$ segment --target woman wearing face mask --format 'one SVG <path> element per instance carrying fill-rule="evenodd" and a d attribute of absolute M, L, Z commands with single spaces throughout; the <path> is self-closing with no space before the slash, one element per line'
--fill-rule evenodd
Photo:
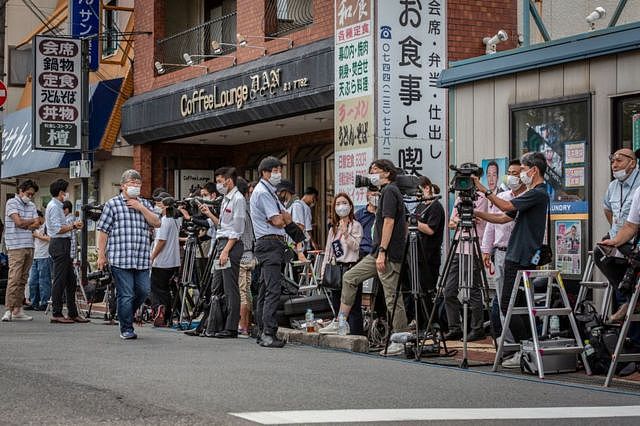
<path fill-rule="evenodd" d="M 332 261 L 341 266 L 342 275 L 353 266 L 359 259 L 360 244 L 363 234 L 362 226 L 354 217 L 354 209 L 353 202 L 347 194 L 340 193 L 335 196 L 333 203 L 333 212 L 331 216 L 331 227 L 328 234 L 322 270 L 323 275 L 327 264 Z M 360 286 L 356 295 L 356 299 L 348 319 L 350 334 L 364 335 L 362 311 L 362 286 Z M 340 291 L 332 291 L 332 301 L 334 309 L 337 313 L 340 305 Z"/>
<path fill-rule="evenodd" d="M 416 206 L 415 213 L 418 220 L 418 235 L 420 252 L 421 256 L 419 260 L 420 284 L 423 292 L 426 294 L 431 290 L 435 289 L 441 263 L 441 248 L 443 240 L 445 221 L 445 213 L 442 204 L 436 199 L 431 198 L 440 194 L 440 188 L 431 182 L 428 177 L 421 176 L 419 180 L 419 186 L 423 194 L 423 201 Z M 406 307 L 409 319 L 415 319 L 414 307 L 413 303 L 406 303 Z M 423 325 L 426 318 L 424 318 L 420 312 L 420 320 Z M 409 302 L 410 298 L 404 299 Z"/>

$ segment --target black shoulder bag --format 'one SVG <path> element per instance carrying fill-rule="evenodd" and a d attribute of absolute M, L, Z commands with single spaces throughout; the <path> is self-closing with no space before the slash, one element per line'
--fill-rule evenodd
<path fill-rule="evenodd" d="M 297 244 L 302 242 L 306 240 L 306 237 L 304 233 L 296 223 L 292 222 L 283 227 L 288 236 Z M 267 190 L 273 197 L 276 203 L 278 211 L 281 211 L 282 206 L 280 202 L 277 198 L 266 185 L 262 180 L 260 182 L 265 186 Z"/>
<path fill-rule="evenodd" d="M 550 201 L 550 199 L 547 206 L 546 231 L 546 239 L 547 243 L 543 244 L 537 252 L 538 262 L 531 262 L 537 266 L 543 266 L 547 265 L 551 263 L 553 259 L 553 253 L 552 249 L 550 245 L 551 231 Z"/>

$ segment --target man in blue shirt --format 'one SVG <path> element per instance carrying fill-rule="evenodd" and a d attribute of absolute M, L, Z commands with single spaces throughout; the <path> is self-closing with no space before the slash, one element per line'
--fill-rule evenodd
<path fill-rule="evenodd" d="M 277 331 L 278 325 L 276 317 L 277 306 L 281 295 L 281 270 L 284 262 L 286 233 L 283 227 L 292 222 L 291 214 L 287 212 L 276 196 L 276 188 L 282 179 L 282 164 L 276 157 L 267 157 L 260 162 L 258 169 L 261 177 L 250 198 L 250 213 L 256 241 L 255 246 L 255 255 L 261 267 L 260 286 L 256 310 L 256 321 L 261 331 L 257 341 L 261 346 L 279 348 L 284 346 L 285 342 L 277 337 Z"/>
<path fill-rule="evenodd" d="M 63 209 L 63 202 L 68 200 L 69 195 L 67 191 L 69 182 L 59 178 L 50 185 L 51 200 L 47 206 L 45 216 L 46 224 L 50 237 L 49 251 L 53 264 L 53 282 L 51 295 L 52 301 L 52 316 L 50 320 L 53 323 L 65 324 L 77 322 L 82 324 L 90 321 L 79 315 L 75 301 L 76 281 L 71 254 L 71 232 L 82 228 L 82 221 L 76 221 L 68 224 Z M 63 317 L 63 302 L 66 294 L 68 317 Z"/>
<path fill-rule="evenodd" d="M 97 232 L 98 269 L 104 269 L 109 263 L 116 284 L 117 306 L 120 328 L 120 337 L 125 340 L 136 339 L 133 324 L 133 314 L 142 304 L 148 295 L 150 287 L 151 247 L 150 240 L 150 228 L 159 228 L 161 223 L 150 202 L 139 197 L 142 180 L 140 173 L 135 170 L 126 170 L 121 177 L 121 193 L 111 199 L 105 204 L 101 217 L 96 226 Z"/>
<path fill-rule="evenodd" d="M 367 205 L 356 212 L 355 219 L 362 225 L 363 231 L 363 236 L 360 245 L 360 257 L 362 258 L 373 251 L 372 231 L 378 204 L 379 196 L 378 188 L 373 186 L 367 187 Z"/>

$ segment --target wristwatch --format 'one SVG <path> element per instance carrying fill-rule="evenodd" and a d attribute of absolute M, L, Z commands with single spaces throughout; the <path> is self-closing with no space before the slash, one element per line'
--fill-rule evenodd
<path fill-rule="evenodd" d="M 493 193 L 493 191 L 491 190 L 486 190 L 488 191 L 484 191 L 486 192 L 484 193 L 486 197 L 488 197 L 492 195 Z"/>
<path fill-rule="evenodd" d="M 383 247 L 379 247 L 379 252 L 384 253 L 386 253 L 387 249 Z"/>

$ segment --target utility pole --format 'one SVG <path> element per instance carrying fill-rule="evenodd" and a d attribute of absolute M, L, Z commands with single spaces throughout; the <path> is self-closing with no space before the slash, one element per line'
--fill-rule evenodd
<path fill-rule="evenodd" d="M 81 38 L 82 73 L 81 82 L 82 87 L 81 114 L 81 165 L 84 165 L 89 159 L 89 38 Z M 85 208 L 81 208 L 81 218 L 83 225 L 81 232 L 81 284 L 85 285 L 87 281 L 88 261 L 88 241 L 87 216 Z M 89 183 L 89 177 L 82 172 L 81 176 L 81 201 L 83 207 L 88 203 Z M 92 166 L 89 162 L 89 175 L 91 174 Z"/>

